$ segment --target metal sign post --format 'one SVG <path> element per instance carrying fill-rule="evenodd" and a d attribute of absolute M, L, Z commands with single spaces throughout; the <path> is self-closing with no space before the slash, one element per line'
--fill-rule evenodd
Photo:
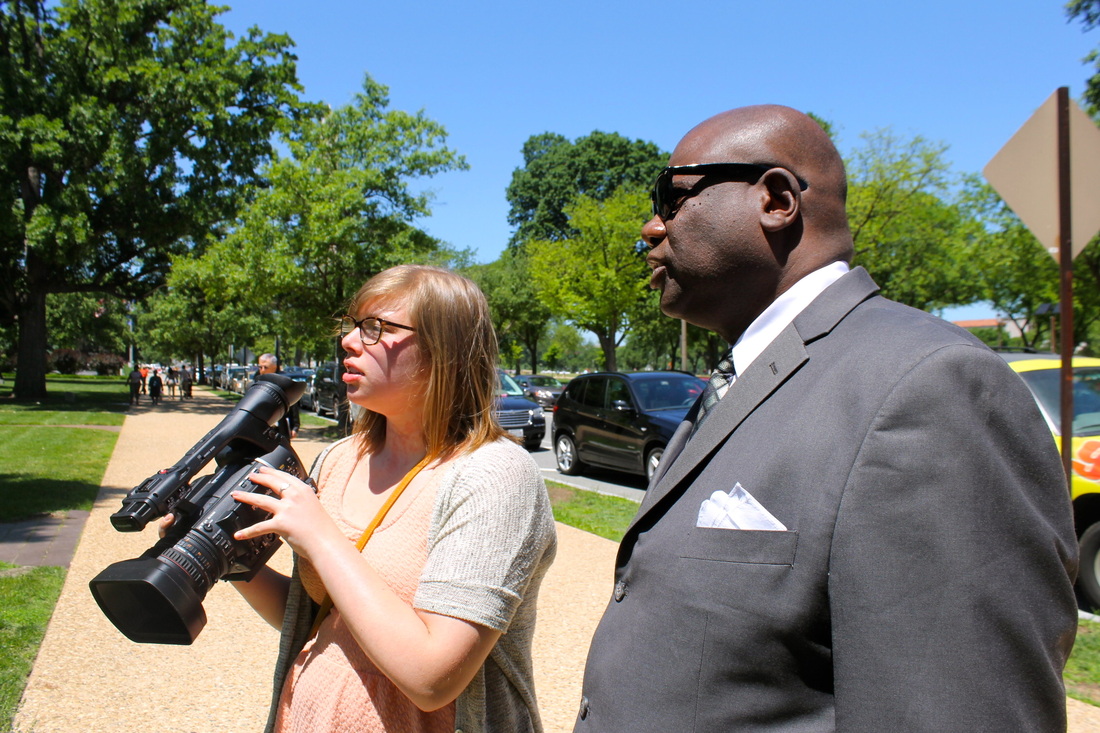
<path fill-rule="evenodd" d="M 1072 262 L 1100 227 L 1100 207 L 1095 205 L 1095 192 L 1100 189 L 1100 130 L 1084 111 L 1069 99 L 1068 88 L 1062 86 L 1025 123 L 984 168 L 985 177 L 1044 247 L 1059 262 L 1060 288 L 1061 415 L 1059 423 L 1062 458 L 1067 477 L 1072 480 L 1073 354 L 1075 345 L 1073 333 Z"/>
<path fill-rule="evenodd" d="M 1070 160 L 1070 132 L 1068 87 L 1060 87 L 1056 93 L 1057 125 L 1058 197 L 1058 229 L 1060 276 L 1061 334 L 1060 410 L 1061 414 L 1061 456 L 1068 483 L 1072 481 L 1073 395 L 1073 377 L 1072 360 L 1075 344 L 1073 329 L 1072 266 L 1074 254 L 1072 246 L 1072 214 Z"/>

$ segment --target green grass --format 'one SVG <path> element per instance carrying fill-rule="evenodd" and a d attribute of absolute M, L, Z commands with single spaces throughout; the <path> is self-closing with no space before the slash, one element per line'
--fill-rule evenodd
<path fill-rule="evenodd" d="M 15 521 L 39 514 L 76 509 L 88 510 L 92 507 L 118 436 L 117 431 L 58 426 L 67 425 L 120 426 L 129 405 L 128 386 L 119 378 L 75 378 L 54 376 L 47 379 L 47 397 L 39 401 L 17 401 L 10 398 L 11 382 L 5 378 L 6 399 L 0 399 L 0 521 Z"/>
<path fill-rule="evenodd" d="M 620 541 L 628 525 L 638 511 L 638 502 L 618 497 L 604 495 L 589 491 L 582 490 L 551 481 L 546 481 L 550 497 L 555 519 L 563 523 L 614 541 Z"/>
<path fill-rule="evenodd" d="M 76 509 L 90 510 L 100 487 L 104 471 L 112 453 L 118 436 L 117 432 L 92 429 L 39 426 L 28 427 L 0 426 L 0 521 L 12 522 L 39 514 Z"/>
<path fill-rule="evenodd" d="M 1093 705 L 1100 705 L 1100 624 L 1082 619 L 1078 625 L 1078 631 L 1073 650 L 1067 664 L 1063 675 L 1068 696 Z"/>
<path fill-rule="evenodd" d="M 12 731 L 12 722 L 48 623 L 61 590 L 66 572 L 62 567 L 37 567 L 12 575 L 3 575 L 2 570 L 12 567 L 0 562 L 0 731 Z"/>

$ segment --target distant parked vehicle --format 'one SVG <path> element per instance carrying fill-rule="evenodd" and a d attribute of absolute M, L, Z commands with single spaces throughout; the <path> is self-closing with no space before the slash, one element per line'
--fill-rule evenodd
<path fill-rule="evenodd" d="M 340 413 L 346 406 L 339 397 L 338 386 L 339 373 L 335 362 L 327 362 L 319 365 L 313 378 L 313 388 L 311 396 L 311 405 L 318 415 L 328 413 L 332 415 L 333 419 L 339 420 Z"/>
<path fill-rule="evenodd" d="M 235 367 L 228 370 L 228 390 L 239 394 L 243 394 L 249 385 L 250 381 L 249 370 L 247 367 Z"/>
<path fill-rule="evenodd" d="M 565 386 L 559 380 L 554 377 L 546 375 L 532 374 L 512 377 L 523 390 L 525 396 L 544 407 L 552 407 Z"/>
<path fill-rule="evenodd" d="M 545 415 L 542 407 L 524 396 L 523 390 L 512 377 L 502 370 L 498 370 L 501 385 L 501 389 L 497 404 L 496 416 L 499 424 L 511 434 L 522 439 L 526 449 L 531 450 L 539 447 L 545 434 Z"/>

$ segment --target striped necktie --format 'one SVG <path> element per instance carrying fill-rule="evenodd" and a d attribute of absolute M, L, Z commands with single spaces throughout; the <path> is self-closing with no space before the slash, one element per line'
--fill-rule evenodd
<path fill-rule="evenodd" d="M 697 430 L 704 418 L 725 394 L 736 379 L 732 357 L 732 348 L 721 359 L 709 379 L 708 384 L 703 393 L 699 410 L 693 430 Z"/>

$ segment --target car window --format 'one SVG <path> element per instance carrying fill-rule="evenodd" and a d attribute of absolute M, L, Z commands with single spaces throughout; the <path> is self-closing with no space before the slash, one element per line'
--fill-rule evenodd
<path fill-rule="evenodd" d="M 690 406 L 704 389 L 706 382 L 696 377 L 686 374 L 656 377 L 645 377 L 634 380 L 634 388 L 643 410 L 681 409 Z"/>
<path fill-rule="evenodd" d="M 608 388 L 607 405 L 615 407 L 634 408 L 633 400 L 630 394 L 629 388 L 623 379 L 610 379 L 608 382 Z"/>
<path fill-rule="evenodd" d="M 510 375 L 502 371 L 498 371 L 501 385 L 501 392 L 506 395 L 511 396 L 523 396 L 523 390 Z"/>
<path fill-rule="evenodd" d="M 1074 369 L 1073 384 L 1073 430 L 1075 435 L 1087 435 L 1095 433 L 1100 424 L 1100 367 L 1079 367 Z M 1019 373 L 1057 429 L 1061 425 L 1060 369 L 1040 369 Z"/>
<path fill-rule="evenodd" d="M 593 378 L 587 380 L 583 394 L 577 397 L 578 402 L 585 406 L 598 409 L 602 409 L 605 405 L 604 396 L 606 380 L 602 378 Z"/>
<path fill-rule="evenodd" d="M 538 376 L 528 378 L 528 382 L 532 385 L 540 387 L 550 387 L 554 388 L 562 386 L 557 379 L 550 377 L 544 377 Z"/>

